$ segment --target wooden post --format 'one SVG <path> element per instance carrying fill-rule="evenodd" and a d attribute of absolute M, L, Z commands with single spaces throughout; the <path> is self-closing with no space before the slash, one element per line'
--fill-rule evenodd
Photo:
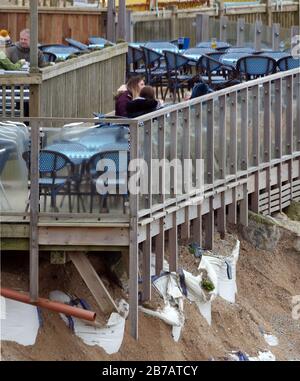
<path fill-rule="evenodd" d="M 117 33 L 117 37 L 118 39 L 122 39 L 126 41 L 126 0 L 119 0 L 118 16 Z"/>
<path fill-rule="evenodd" d="M 30 180 L 31 184 L 30 189 L 30 301 L 36 301 L 39 296 L 39 250 L 38 227 L 39 199 L 39 146 L 40 142 L 39 133 L 39 123 L 34 120 L 31 124 L 31 142 L 30 165 Z"/>
<path fill-rule="evenodd" d="M 177 30 L 178 26 L 178 7 L 173 5 L 171 7 L 172 14 L 171 15 L 171 40 L 176 40 L 174 39 L 178 38 L 178 34 Z"/>
<path fill-rule="evenodd" d="M 134 24 L 132 18 L 132 11 L 130 10 L 126 10 L 126 36 L 125 38 L 127 42 L 133 42 L 134 40 Z"/>
<path fill-rule="evenodd" d="M 209 15 L 205 14 L 197 14 L 196 17 L 196 43 L 198 43 L 202 41 L 205 41 L 209 39 Z"/>
<path fill-rule="evenodd" d="M 230 140 L 229 165 L 229 173 L 236 176 L 237 168 L 237 94 L 238 93 L 234 92 L 230 94 Z M 236 225 L 237 219 L 237 205 L 236 192 L 236 188 L 232 188 L 232 202 L 228 208 L 228 221 Z"/>
<path fill-rule="evenodd" d="M 115 24 L 115 13 L 116 15 L 115 6 L 115 0 L 108 0 L 107 11 L 107 40 L 114 42 L 116 41 Z"/>
<path fill-rule="evenodd" d="M 243 18 L 239 18 L 237 22 L 237 46 L 242 46 L 244 45 L 245 35 L 245 19 Z"/>
<path fill-rule="evenodd" d="M 132 336 L 136 339 L 138 339 L 138 258 L 139 254 L 138 241 L 138 201 L 139 197 L 137 193 L 137 184 L 131 184 L 132 189 L 130 189 L 131 192 L 129 196 L 130 210 L 130 235 L 129 258 L 129 304 L 130 308 L 129 309 L 130 331 Z M 130 159 L 133 160 L 138 157 L 139 137 L 139 123 L 130 124 Z"/>
<path fill-rule="evenodd" d="M 262 29 L 262 21 L 260 20 L 256 20 L 255 25 L 255 43 L 254 43 L 256 51 L 261 49 L 261 45 Z"/>
<path fill-rule="evenodd" d="M 220 40 L 226 42 L 227 40 L 227 31 L 228 17 L 226 16 L 221 16 L 220 21 Z"/>
<path fill-rule="evenodd" d="M 272 27 L 272 49 L 275 50 L 279 50 L 280 40 L 280 24 L 273 24 Z"/>
<path fill-rule="evenodd" d="M 224 0 L 219 0 L 219 17 L 222 18 L 220 17 L 224 16 L 225 12 Z"/>
<path fill-rule="evenodd" d="M 268 26 L 272 26 L 272 0 L 265 0 L 266 6 L 267 20 L 267 24 Z"/>
<path fill-rule="evenodd" d="M 30 72 L 35 73 L 33 72 L 38 72 L 38 0 L 31 0 L 30 3 Z"/>

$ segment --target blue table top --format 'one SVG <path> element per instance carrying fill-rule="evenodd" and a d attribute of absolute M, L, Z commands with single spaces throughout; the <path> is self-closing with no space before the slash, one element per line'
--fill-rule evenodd
<path fill-rule="evenodd" d="M 50 46 L 43 47 L 42 50 L 44 52 L 49 52 L 55 54 L 58 58 L 62 59 L 66 59 L 72 54 L 80 52 L 80 50 L 71 46 L 60 46 L 52 45 L 54 46 L 48 45 Z"/>
<path fill-rule="evenodd" d="M 204 41 L 199 43 L 195 46 L 198 48 L 212 48 L 212 41 Z M 216 48 L 228 48 L 232 46 L 229 43 L 221 41 L 216 41 Z"/>

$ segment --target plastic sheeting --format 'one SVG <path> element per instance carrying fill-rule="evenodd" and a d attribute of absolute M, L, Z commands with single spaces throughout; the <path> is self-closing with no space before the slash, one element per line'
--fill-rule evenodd
<path fill-rule="evenodd" d="M 29 133 L 28 128 L 25 124 L 6 121 L 8 122 L 0 122 L 0 205 L 0 210 L 7 211 L 11 211 L 24 212 L 28 193 L 27 185 L 28 181 L 28 173 L 26 165 L 22 157 L 23 152 L 29 149 Z"/>
<path fill-rule="evenodd" d="M 125 326 L 125 322 L 129 308 L 127 303 L 122 299 L 120 303 L 124 317 L 117 313 L 112 313 L 107 323 L 104 327 L 99 327 L 88 323 L 80 319 L 72 317 L 74 325 L 74 333 L 83 340 L 84 343 L 90 346 L 96 345 L 104 349 L 106 353 L 111 354 L 118 352 L 123 341 Z M 63 303 L 69 303 L 71 299 L 68 295 L 60 291 L 52 291 L 50 294 L 50 299 L 62 302 Z M 65 314 L 60 314 L 61 317 L 68 326 L 69 321 Z"/>
<path fill-rule="evenodd" d="M 2 297 L 1 298 L 1 341 L 11 341 L 15 342 L 24 346 L 34 345 L 35 343 L 39 328 L 39 323 L 38 312 L 37 307 Z"/>

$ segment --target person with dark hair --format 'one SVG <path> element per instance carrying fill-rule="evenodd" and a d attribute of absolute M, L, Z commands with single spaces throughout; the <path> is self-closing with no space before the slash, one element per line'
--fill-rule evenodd
<path fill-rule="evenodd" d="M 129 102 L 136 98 L 140 95 L 140 92 L 145 85 L 144 78 L 141 76 L 134 76 L 129 79 L 126 85 L 122 85 L 118 90 L 118 92 L 116 96 L 115 97 L 115 115 L 117 116 L 124 117 L 128 117 L 127 112 L 127 106 L 128 102 Z"/>
<path fill-rule="evenodd" d="M 127 104 L 127 114 L 129 118 L 134 118 L 154 111 L 160 106 L 160 102 L 155 99 L 155 93 L 153 87 L 149 86 L 144 86 L 140 93 L 140 96 L 131 101 L 130 100 Z"/>

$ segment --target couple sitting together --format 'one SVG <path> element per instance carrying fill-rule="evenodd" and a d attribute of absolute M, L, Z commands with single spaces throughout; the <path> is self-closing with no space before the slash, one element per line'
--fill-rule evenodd
<path fill-rule="evenodd" d="M 118 90 L 118 92 L 115 98 L 115 115 L 122 117 L 134 118 L 154 111 L 162 106 L 162 102 L 155 99 L 155 93 L 153 87 L 149 86 L 145 86 L 144 80 L 142 76 L 134 76 L 129 79 L 126 85 L 122 85 Z"/>

